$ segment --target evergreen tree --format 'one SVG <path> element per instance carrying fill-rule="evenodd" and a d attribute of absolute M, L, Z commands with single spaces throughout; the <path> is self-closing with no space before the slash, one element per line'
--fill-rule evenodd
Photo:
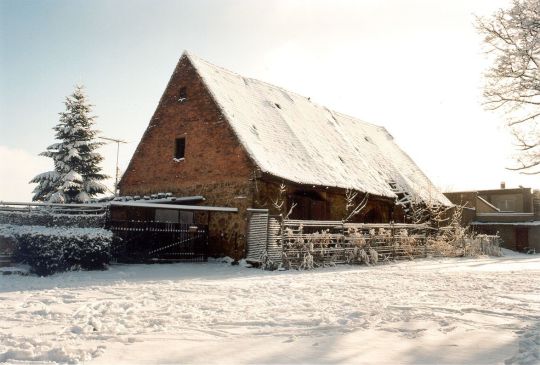
<path fill-rule="evenodd" d="M 106 191 L 106 186 L 99 182 L 108 177 L 100 173 L 99 163 L 104 159 L 99 153 L 95 152 L 103 143 L 94 140 L 98 132 L 92 128 L 96 117 L 90 115 L 92 106 L 88 103 L 82 86 L 76 86 L 75 90 L 72 95 L 68 96 L 65 101 L 66 111 L 61 113 L 59 123 L 53 128 L 56 132 L 55 136 L 60 142 L 51 145 L 40 155 L 52 158 L 54 162 L 54 171 L 49 171 L 36 176 L 30 182 L 38 184 L 34 190 L 33 201 L 43 201 L 69 203 L 79 203 L 89 201 L 91 197 Z"/>

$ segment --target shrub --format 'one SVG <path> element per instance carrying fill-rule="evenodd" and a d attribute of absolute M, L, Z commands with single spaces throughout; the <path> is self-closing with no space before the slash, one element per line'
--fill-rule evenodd
<path fill-rule="evenodd" d="M 85 228 L 98 227 L 104 227 L 106 224 L 106 213 L 92 214 L 75 214 L 57 213 L 50 208 L 39 207 L 28 211 L 0 211 L 0 224 L 15 225 L 19 225 L 23 226 L 28 225 L 34 225 L 51 227 L 60 226 Z M 89 208 L 93 206 L 88 203 Z"/>
<path fill-rule="evenodd" d="M 39 226 L 12 226 L 4 225 L 0 228 L 0 232 L 7 232 L 17 240 L 14 258 L 29 265 L 34 273 L 41 276 L 46 276 L 61 271 L 82 269 L 87 270 L 103 269 L 109 263 L 112 232 L 98 228 L 43 227 Z"/>

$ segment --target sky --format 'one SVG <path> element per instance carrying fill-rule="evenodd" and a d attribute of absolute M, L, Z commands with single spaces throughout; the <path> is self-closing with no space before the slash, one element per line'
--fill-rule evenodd
<path fill-rule="evenodd" d="M 97 119 L 96 126 L 105 137 L 119 138 L 130 142 L 120 147 L 120 171 L 125 169 L 153 113 L 180 56 L 187 50 L 213 63 L 246 76 L 262 80 L 309 97 L 317 103 L 366 121 L 384 126 L 433 182 L 444 191 L 492 189 L 505 180 L 507 188 L 522 186 L 540 188 L 540 176 L 527 176 L 505 169 L 513 166 L 514 150 L 509 132 L 504 126 L 504 115 L 484 110 L 482 103 L 483 74 L 489 66 L 481 38 L 474 28 L 474 16 L 488 16 L 499 8 L 508 6 L 509 0 L 440 0 L 275 1 L 225 0 L 221 1 L 79 0 L 0 0 L 0 201 L 30 201 L 33 186 L 27 183 L 32 177 L 53 167 L 50 159 L 37 155 L 54 142 L 53 126 L 58 123 L 58 113 L 64 110 L 63 100 L 79 84 L 84 84 Z M 110 144 L 101 149 L 104 173 L 115 175 L 116 145 Z"/>

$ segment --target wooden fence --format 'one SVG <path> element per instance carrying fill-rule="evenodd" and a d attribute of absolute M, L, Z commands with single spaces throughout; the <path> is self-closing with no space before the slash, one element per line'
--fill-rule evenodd
<path fill-rule="evenodd" d="M 345 223 L 338 221 L 282 220 L 281 229 L 270 244 L 266 243 L 266 249 L 258 260 L 263 266 L 272 268 L 281 265 L 286 268 L 309 268 L 320 266 L 348 263 L 360 263 L 371 264 L 380 262 L 427 257 L 440 257 L 467 256 L 481 254 L 500 255 L 499 236 L 479 236 L 473 237 L 465 236 L 457 239 L 449 235 L 425 225 L 411 224 L 377 224 Z"/>
<path fill-rule="evenodd" d="M 423 225 L 389 224 L 368 224 L 346 223 L 335 221 L 318 221 L 284 220 L 282 227 L 282 265 L 288 268 L 307 268 L 332 264 L 355 263 L 363 263 L 370 264 L 385 261 L 419 257 L 425 257 L 432 253 L 426 244 L 428 227 Z"/>

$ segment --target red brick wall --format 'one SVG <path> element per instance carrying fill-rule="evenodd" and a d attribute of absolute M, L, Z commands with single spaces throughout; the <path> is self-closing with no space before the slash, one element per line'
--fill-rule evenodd
<path fill-rule="evenodd" d="M 194 68 L 186 57 L 181 57 L 144 135 L 119 185 L 121 195 L 142 195 L 163 192 L 171 192 L 178 196 L 201 195 L 206 198 L 205 205 L 230 206 L 240 207 L 240 214 L 229 214 L 225 220 L 223 214 L 214 214 L 210 222 L 211 240 L 213 251 L 216 255 L 224 254 L 241 256 L 243 252 L 235 254 L 235 251 L 243 251 L 245 236 L 245 208 L 251 205 L 251 179 L 255 167 L 223 116 Z M 186 137 L 185 160 L 177 162 L 173 160 L 175 151 L 175 140 L 180 137 Z M 180 91 L 182 87 L 186 87 L 187 101 L 178 102 Z"/>
<path fill-rule="evenodd" d="M 174 191 L 178 191 L 184 186 L 192 186 L 194 181 L 201 184 L 229 181 L 246 181 L 253 172 L 253 165 L 230 128 L 196 72 L 186 57 L 182 57 L 176 68 L 144 135 L 120 183 L 121 195 L 127 195 Z M 179 137 L 186 137 L 185 161 L 174 162 L 175 139 Z M 178 102 L 181 87 L 186 87 L 188 101 Z"/>

